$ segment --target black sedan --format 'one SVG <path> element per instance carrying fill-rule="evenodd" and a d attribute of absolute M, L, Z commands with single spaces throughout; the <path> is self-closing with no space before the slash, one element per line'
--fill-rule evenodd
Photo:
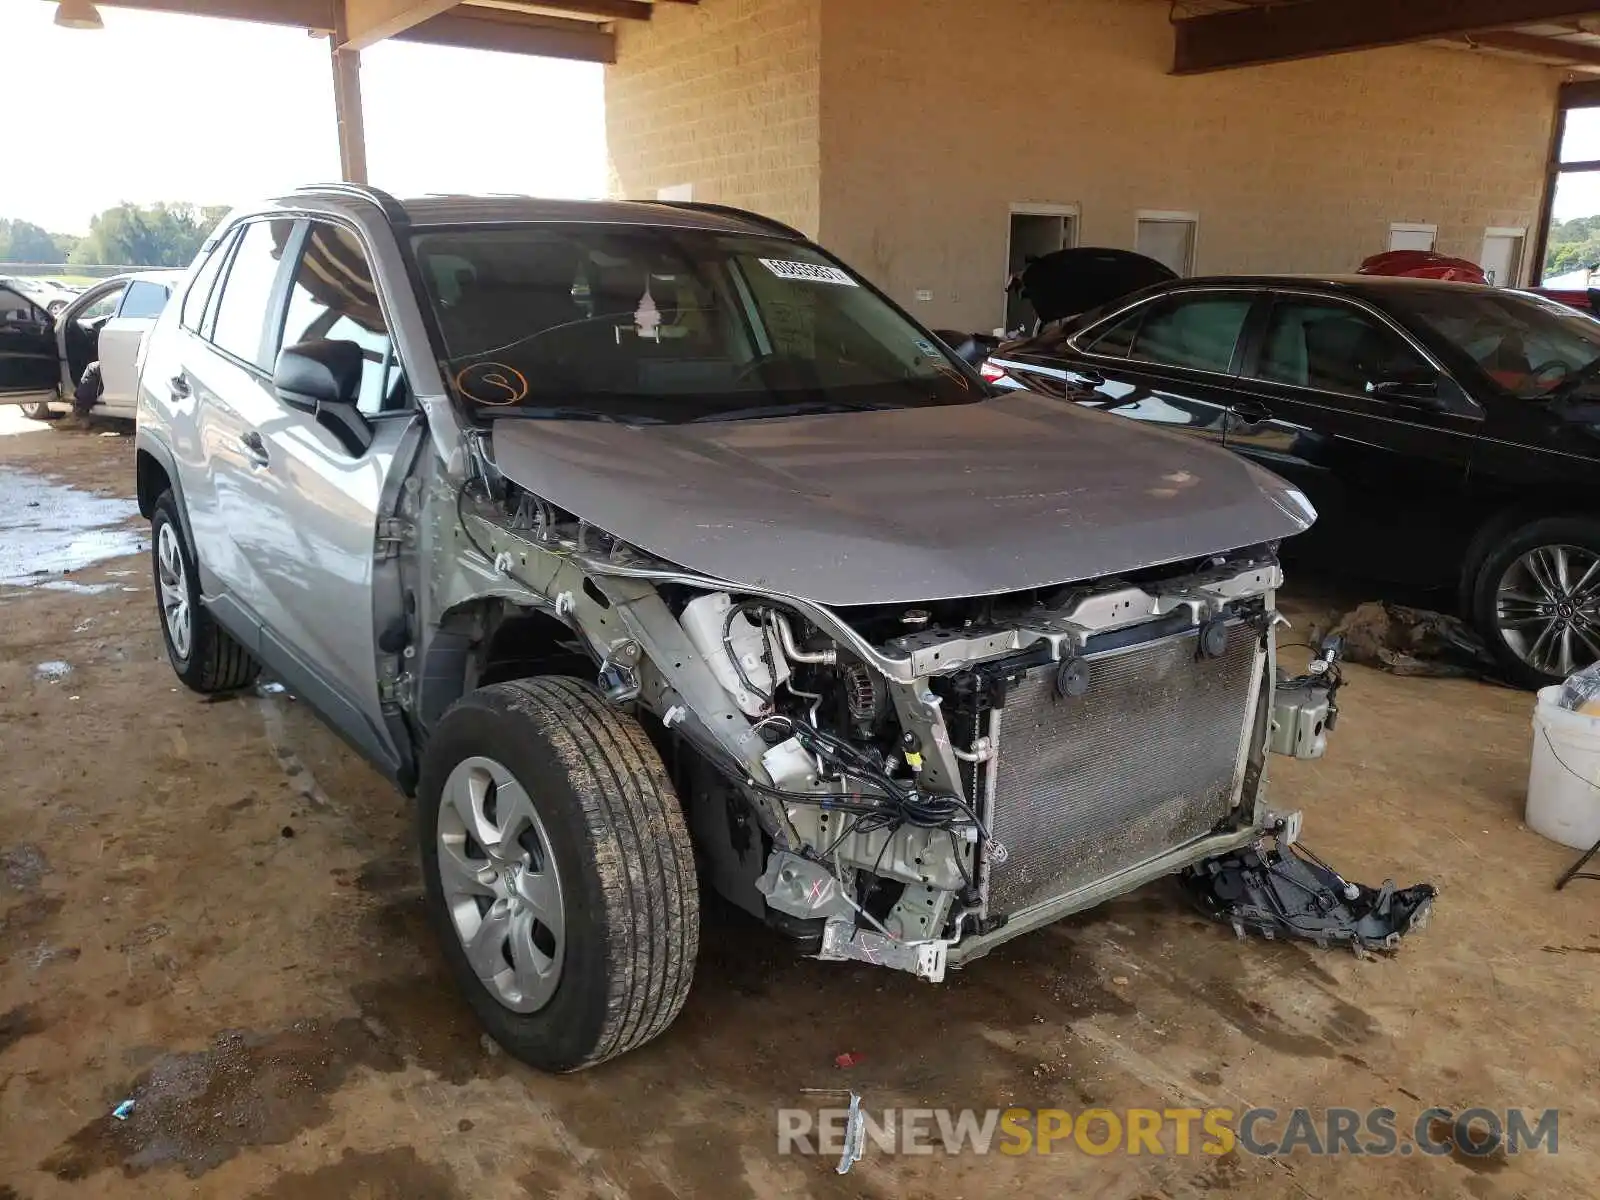
<path fill-rule="evenodd" d="M 1319 521 L 1292 549 L 1317 553 L 1349 574 L 1458 589 L 1462 607 L 1517 682 L 1540 687 L 1600 658 L 1600 321 L 1535 295 L 1467 284 L 1351 275 L 1343 278 L 1218 277 L 1166 281 L 995 350 L 984 373 L 999 385 L 1024 387 L 1222 443 L 1299 484 L 1318 509 Z"/>

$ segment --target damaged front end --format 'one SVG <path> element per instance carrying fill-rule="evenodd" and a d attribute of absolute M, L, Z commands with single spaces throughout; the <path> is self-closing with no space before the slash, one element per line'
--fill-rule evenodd
<path fill-rule="evenodd" d="M 653 729 L 681 794 L 705 875 L 722 894 L 827 959 L 872 962 L 934 981 L 1006 940 L 1170 874 L 1247 852 L 1269 833 L 1298 830 L 1298 815 L 1270 811 L 1262 788 L 1268 750 L 1318 758 L 1336 714 L 1337 671 L 1330 656 L 1315 677 L 1280 681 L 1274 646 L 1280 569 L 1270 544 L 1065 587 L 933 602 L 840 607 L 700 574 L 660 560 L 505 480 L 494 480 L 481 501 L 451 500 L 461 539 L 439 542 L 439 561 L 465 562 L 445 591 L 462 603 L 493 597 L 499 622 L 529 611 L 560 621 L 591 660 L 605 694 L 654 717 Z M 1225 887 L 1217 886 L 1217 916 L 1261 930 L 1262 923 L 1223 912 Z"/>

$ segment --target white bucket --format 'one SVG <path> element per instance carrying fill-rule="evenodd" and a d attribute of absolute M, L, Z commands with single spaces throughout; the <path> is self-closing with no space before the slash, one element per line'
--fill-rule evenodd
<path fill-rule="evenodd" d="M 1585 716 L 1560 707 L 1561 684 L 1540 689 L 1533 717 L 1534 735 L 1525 818 L 1527 826 L 1542 836 L 1574 849 L 1587 849 L 1600 840 L 1600 717 Z"/>

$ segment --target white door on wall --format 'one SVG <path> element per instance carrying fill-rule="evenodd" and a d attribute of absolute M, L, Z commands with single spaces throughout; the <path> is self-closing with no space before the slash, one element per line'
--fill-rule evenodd
<path fill-rule="evenodd" d="M 1008 238 L 1007 281 L 1025 268 L 1032 260 L 1077 245 L 1077 205 L 1035 205 L 1017 204 L 1012 206 Z M 1006 299 L 1005 329 L 1010 331 L 1030 328 L 1036 319 L 1032 306 L 1021 296 L 1008 291 Z"/>
<path fill-rule="evenodd" d="M 1432 224 L 1393 223 L 1390 228 L 1388 250 L 1404 250 L 1433 251 L 1438 228 Z"/>
<path fill-rule="evenodd" d="M 1485 233 L 1479 263 L 1484 270 L 1490 283 L 1497 286 L 1514 287 L 1519 284 L 1522 264 L 1525 230 L 1520 228 L 1489 228 Z"/>
<path fill-rule="evenodd" d="M 1194 270 L 1196 233 L 1198 219 L 1197 214 L 1141 212 L 1137 218 L 1135 249 L 1139 253 L 1163 263 L 1180 276 L 1189 276 Z"/>

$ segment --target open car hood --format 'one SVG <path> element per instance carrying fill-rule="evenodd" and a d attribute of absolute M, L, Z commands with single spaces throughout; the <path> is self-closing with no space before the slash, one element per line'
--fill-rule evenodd
<path fill-rule="evenodd" d="M 1128 250 L 1087 247 L 1062 250 L 1036 259 L 1020 273 L 1014 284 L 1031 304 L 1041 320 L 1047 323 L 1084 313 L 1147 287 L 1179 278 L 1173 270 L 1156 260 Z"/>
<path fill-rule="evenodd" d="M 689 570 L 834 606 L 926 601 L 1018 591 L 1106 576 L 1280 539 L 1308 529 L 1315 514 L 1303 496 L 1283 480 L 1218 447 L 1035 395 L 1019 393 L 1000 399 L 950 407 L 667 426 L 632 426 L 591 421 L 504 418 L 494 422 L 493 450 L 502 473 L 517 484 L 633 545 Z"/>

